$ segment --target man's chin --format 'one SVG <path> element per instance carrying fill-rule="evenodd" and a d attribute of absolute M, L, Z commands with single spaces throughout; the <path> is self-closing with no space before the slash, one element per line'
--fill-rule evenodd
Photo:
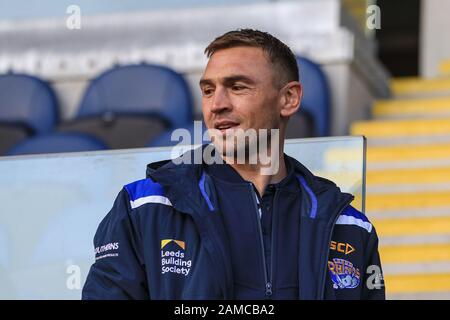
<path fill-rule="evenodd" d="M 249 144 L 248 140 L 245 144 L 239 144 L 235 143 L 234 139 L 227 140 L 218 142 L 213 142 L 216 150 L 223 158 L 227 158 L 229 160 L 234 159 L 232 160 L 236 163 L 244 164 L 248 162 L 251 156 L 249 153 Z"/>
<path fill-rule="evenodd" d="M 221 157 L 232 157 L 235 155 L 237 151 L 235 145 L 231 143 L 227 143 L 227 139 L 220 139 L 215 138 L 212 142 L 217 152 L 223 156 Z"/>

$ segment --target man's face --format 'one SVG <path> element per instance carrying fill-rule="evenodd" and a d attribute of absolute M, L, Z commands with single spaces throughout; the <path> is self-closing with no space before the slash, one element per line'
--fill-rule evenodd
<path fill-rule="evenodd" d="M 212 135 L 215 144 L 219 143 L 223 145 L 224 141 L 235 135 L 233 130 L 240 129 L 244 130 L 253 129 L 257 130 L 262 129 L 279 129 L 281 121 L 280 113 L 279 88 L 276 84 L 273 65 L 268 59 L 262 49 L 251 47 L 236 47 L 217 51 L 211 56 L 200 82 L 202 94 L 202 109 L 205 123 L 208 129 L 218 129 L 217 133 Z"/>

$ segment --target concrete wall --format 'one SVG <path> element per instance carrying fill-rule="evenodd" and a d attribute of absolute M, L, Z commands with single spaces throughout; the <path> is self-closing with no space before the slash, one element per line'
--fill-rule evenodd
<path fill-rule="evenodd" d="M 439 75 L 439 65 L 443 59 L 450 59 L 450 20 L 449 16 L 450 12 L 450 1 L 442 0 L 422 0 L 421 5 L 420 51 L 420 75 L 427 78 L 434 77 Z"/>

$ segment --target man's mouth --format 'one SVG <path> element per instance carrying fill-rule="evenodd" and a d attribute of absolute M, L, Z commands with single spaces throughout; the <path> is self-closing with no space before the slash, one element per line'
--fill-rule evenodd
<path fill-rule="evenodd" d="M 224 121 L 219 121 L 215 123 L 214 124 L 214 129 L 221 131 L 223 134 L 227 132 L 227 130 L 234 129 L 238 127 L 239 125 L 239 123 L 232 121 L 226 120 L 222 120 Z"/>

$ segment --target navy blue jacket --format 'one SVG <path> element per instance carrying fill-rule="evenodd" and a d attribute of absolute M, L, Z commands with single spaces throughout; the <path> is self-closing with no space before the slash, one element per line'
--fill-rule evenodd
<path fill-rule="evenodd" d="M 90 270 L 82 292 L 82 299 L 234 299 L 234 287 L 228 239 L 216 205 L 217 197 L 211 177 L 206 173 L 205 164 L 175 164 L 169 161 L 150 164 L 147 169 L 147 178 L 125 186 L 116 199 L 112 209 L 100 224 L 94 238 L 95 261 Z M 378 239 L 374 228 L 364 215 L 349 205 L 354 196 L 343 192 L 332 182 L 314 175 L 295 159 L 288 157 L 295 170 L 299 183 L 301 200 L 298 263 L 298 299 L 384 299 L 385 293 L 378 248 Z M 264 291 L 264 282 L 260 288 Z"/>

